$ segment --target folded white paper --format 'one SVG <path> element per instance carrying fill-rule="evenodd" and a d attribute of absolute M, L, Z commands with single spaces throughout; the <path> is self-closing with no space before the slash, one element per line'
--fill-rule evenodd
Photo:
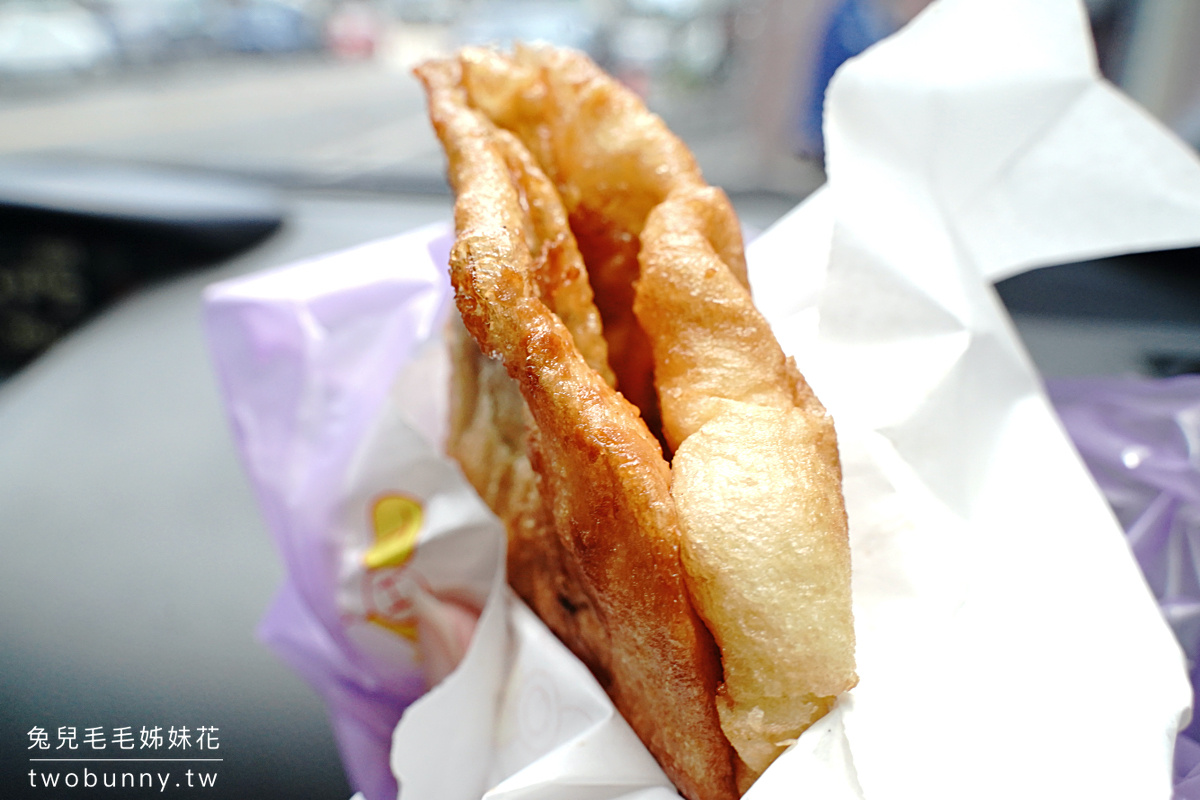
<path fill-rule="evenodd" d="M 1190 693 L 1181 653 L 1137 570 L 1118 526 L 1055 419 L 989 281 L 1030 267 L 1106 254 L 1200 243 L 1200 167 L 1195 156 L 1097 75 L 1084 8 L 1075 0 L 940 0 L 898 34 L 843 66 L 829 89 L 826 125 L 829 184 L 754 243 L 749 252 L 751 279 L 763 310 L 838 422 L 851 524 L 860 685 L 772 766 L 747 797 L 896 798 L 1168 798 L 1174 734 L 1189 712 Z M 411 708 L 397 729 L 392 758 L 405 798 L 658 798 L 672 791 L 589 676 L 526 612 L 497 589 L 461 670 Z M 446 749 L 460 735 L 471 742 Z"/>

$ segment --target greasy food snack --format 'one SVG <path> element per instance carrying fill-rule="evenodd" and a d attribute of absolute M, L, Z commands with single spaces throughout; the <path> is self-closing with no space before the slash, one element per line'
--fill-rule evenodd
<path fill-rule="evenodd" d="M 652 343 L 666 441 L 673 448 L 671 492 L 681 521 L 683 562 L 695 604 L 722 653 L 723 680 L 718 699 L 722 729 L 740 756 L 738 784 L 746 788 L 794 738 L 831 708 L 836 696 L 854 686 L 854 641 L 850 600 L 850 562 L 838 450 L 832 421 L 755 307 L 736 267 L 742 258 L 734 211 L 719 191 L 707 188 L 676 192 L 653 211 L 642 235 L 641 271 L 634 308 Z"/>
<path fill-rule="evenodd" d="M 638 407 L 650 428 L 657 433 L 659 427 L 650 346 L 632 311 L 634 283 L 638 273 L 639 236 L 650 211 L 678 187 L 706 185 L 691 152 L 637 97 L 577 51 L 544 47 L 518 47 L 511 56 L 486 48 L 468 48 L 459 53 L 463 88 L 472 104 L 498 126 L 515 133 L 558 189 L 587 269 L 608 342 L 610 362 L 623 395 Z"/>
<path fill-rule="evenodd" d="M 833 424 L 750 301 L 738 222 L 723 194 L 705 185 L 688 150 L 637 98 L 576 52 L 520 46 L 512 56 L 475 48 L 417 68 L 428 93 L 431 119 L 447 153 L 457 233 L 449 264 L 462 324 L 452 338 L 454 385 L 449 451 L 507 528 L 509 582 L 559 637 L 586 663 L 681 792 L 692 800 L 737 798 L 777 755 L 855 682 L 848 545 Z"/>
<path fill-rule="evenodd" d="M 451 254 L 451 276 L 464 325 L 485 357 L 499 359 L 518 386 L 533 423 L 525 443 L 552 526 L 544 532 L 530 530 L 543 522 L 533 515 L 506 522 L 530 543 L 558 542 L 529 559 L 550 566 L 562 564 L 562 573 L 548 580 L 564 587 L 562 596 L 533 595 L 530 605 L 591 668 L 619 709 L 677 785 L 689 798 L 736 798 L 730 746 L 720 730 L 714 698 L 720 667 L 711 636 L 689 603 L 678 556 L 678 524 L 669 492 L 670 473 L 659 446 L 633 407 L 584 360 L 566 326 L 541 298 L 535 273 L 542 268 L 531 247 L 527 211 L 529 197 L 496 143 L 495 126 L 468 105 L 455 83 L 455 62 L 426 64 L 419 72 L 430 93 L 431 118 L 446 148 L 456 200 L 457 239 Z"/>

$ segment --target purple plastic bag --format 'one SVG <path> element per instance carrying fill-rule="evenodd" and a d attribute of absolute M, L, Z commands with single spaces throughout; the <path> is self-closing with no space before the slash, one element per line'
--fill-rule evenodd
<path fill-rule="evenodd" d="M 1188 657 L 1193 688 L 1200 684 L 1200 522 L 1200 375 L 1166 379 L 1106 378 L 1059 379 L 1048 382 L 1047 390 L 1067 430 L 1126 531 L 1130 545 L 1165 616 Z M 1175 799 L 1200 800 L 1200 716 L 1178 738 L 1175 756 Z"/>
<path fill-rule="evenodd" d="M 351 785 L 371 800 L 397 797 L 397 785 L 387 765 L 392 734 L 402 711 L 427 690 L 426 679 L 415 662 L 405 669 L 383 669 L 351 634 L 345 609 L 338 605 L 340 555 L 331 536 L 360 440 L 376 419 L 401 368 L 423 344 L 438 334 L 451 295 L 444 269 L 449 243 L 445 226 L 436 226 L 291 266 L 214 285 L 205 294 L 206 332 L 236 442 L 268 526 L 285 561 L 287 577 L 260 627 L 259 636 L 324 698 Z"/>

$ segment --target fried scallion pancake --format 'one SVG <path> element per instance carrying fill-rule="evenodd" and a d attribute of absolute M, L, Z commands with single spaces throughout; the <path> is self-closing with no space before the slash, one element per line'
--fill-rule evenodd
<path fill-rule="evenodd" d="M 456 240 L 449 265 L 463 324 L 484 357 L 501 364 L 520 392 L 529 421 L 523 445 L 536 479 L 532 483 L 552 524 L 557 550 L 545 549 L 533 558 L 547 568 L 563 570 L 559 582 L 583 599 L 560 595 L 557 610 L 539 608 L 550 595 L 534 594 L 533 607 L 601 680 L 616 705 L 677 786 L 691 800 L 723 800 L 736 797 L 732 750 L 720 727 L 715 697 L 721 667 L 712 637 L 691 606 L 681 568 L 678 519 L 670 493 L 670 471 L 657 442 L 634 407 L 589 363 L 540 280 L 538 241 L 554 241 L 545 222 L 555 217 L 530 212 L 531 165 L 513 157 L 502 131 L 468 102 L 459 61 L 430 62 L 417 70 L 429 94 L 430 116 L 447 153 L 455 203 Z M 532 528 L 547 525 L 534 508 L 524 518 Z M 525 543 L 531 547 L 545 546 L 550 537 L 535 533 Z M 474 414 L 462 412 L 460 430 L 469 430 Z M 520 450 L 520 435 L 514 435 L 508 457 Z"/>
<path fill-rule="evenodd" d="M 507 569 L 511 586 L 574 651 L 590 663 L 601 665 L 606 659 L 606 633 L 563 551 L 529 456 L 529 435 L 534 423 L 519 388 L 501 361 L 483 356 L 478 345 L 456 317 L 448 330 L 452 370 L 450 425 L 447 447 L 479 494 L 505 523 L 508 532 Z M 585 361 L 610 385 L 615 381 L 607 362 L 607 347 L 584 267 L 556 191 L 520 143 L 507 131 L 488 128 L 492 144 L 506 167 L 522 211 L 520 232 L 531 256 L 531 275 L 539 297 L 565 324 Z M 442 86 L 451 94 L 461 72 L 452 62 L 427 64 L 425 79 Z"/>
<path fill-rule="evenodd" d="M 631 91 L 606 74 L 583 54 L 569 50 L 518 45 L 511 55 L 484 48 L 465 48 L 459 55 L 468 101 L 497 125 L 513 132 L 526 146 L 559 191 L 585 262 L 603 322 L 618 389 L 640 409 L 649 428 L 657 434 L 659 426 L 649 342 L 632 311 L 633 288 L 638 272 L 639 238 L 649 212 L 677 188 L 706 185 L 690 150 Z"/>
<path fill-rule="evenodd" d="M 676 192 L 654 210 L 642 234 L 642 268 L 634 308 L 654 347 L 657 382 L 667 440 L 676 451 L 671 465 L 673 494 L 683 529 L 683 559 L 693 600 L 723 653 L 723 680 L 718 699 L 722 728 L 740 756 L 739 785 L 746 789 L 788 744 L 828 711 L 838 695 L 856 685 L 847 522 L 841 490 L 841 472 L 833 422 L 782 349 L 741 281 L 741 251 L 735 214 L 722 192 L 706 188 Z"/>
<path fill-rule="evenodd" d="M 600 679 L 620 710 L 682 792 L 693 800 L 722 800 L 744 791 L 786 747 L 855 683 L 848 536 L 833 423 L 750 300 L 739 224 L 725 195 L 705 185 L 689 151 L 638 99 L 577 52 L 519 46 L 512 56 L 474 48 L 417 69 L 429 93 L 431 117 L 448 155 L 458 231 L 450 268 L 464 327 L 454 342 L 455 392 L 450 448 L 477 489 L 508 526 L 510 583 Z"/>

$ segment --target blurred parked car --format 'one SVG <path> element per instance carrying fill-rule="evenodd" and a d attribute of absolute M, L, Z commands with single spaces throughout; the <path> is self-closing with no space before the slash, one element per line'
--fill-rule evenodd
<path fill-rule="evenodd" d="M 23 77 L 82 74 L 108 66 L 115 60 L 117 49 L 113 37 L 94 13 L 75 2 L 68 0 L 18 0 L 0 5 L 0 77 Z"/>
<path fill-rule="evenodd" d="M 238 0 L 220 11 L 216 28 L 217 42 L 223 50 L 240 53 L 294 53 L 319 50 L 322 46 L 321 22 L 315 13 L 300 5 L 279 0 Z"/>
<path fill-rule="evenodd" d="M 211 29 L 216 11 L 214 0 L 94 0 L 91 4 L 107 25 L 115 38 L 122 61 L 128 64 L 142 64 L 172 60 L 185 56 L 202 54 L 213 47 Z"/>
<path fill-rule="evenodd" d="M 384 23 L 379 13 L 373 5 L 363 0 L 350 0 L 341 4 L 330 14 L 325 23 L 325 43 L 328 50 L 338 57 L 352 59 L 370 58 L 374 55 L 384 34 Z"/>
<path fill-rule="evenodd" d="M 735 43 L 734 28 L 739 5 L 733 0 L 625 0 L 612 35 L 613 58 L 619 71 L 642 71 L 652 75 L 673 72 L 678 77 L 693 81 L 713 80 L 729 65 Z"/>
<path fill-rule="evenodd" d="M 458 15 L 458 10 L 461 0 L 390 0 L 389 7 L 398 19 L 404 22 L 413 23 L 447 24 L 453 22 Z"/>
<path fill-rule="evenodd" d="M 487 44 L 509 49 L 515 41 L 534 42 L 540 41 L 585 51 L 602 64 L 607 61 L 607 45 L 602 17 L 595 6 L 585 0 L 478 0 L 462 8 L 454 33 L 454 38 L 458 44 Z"/>

